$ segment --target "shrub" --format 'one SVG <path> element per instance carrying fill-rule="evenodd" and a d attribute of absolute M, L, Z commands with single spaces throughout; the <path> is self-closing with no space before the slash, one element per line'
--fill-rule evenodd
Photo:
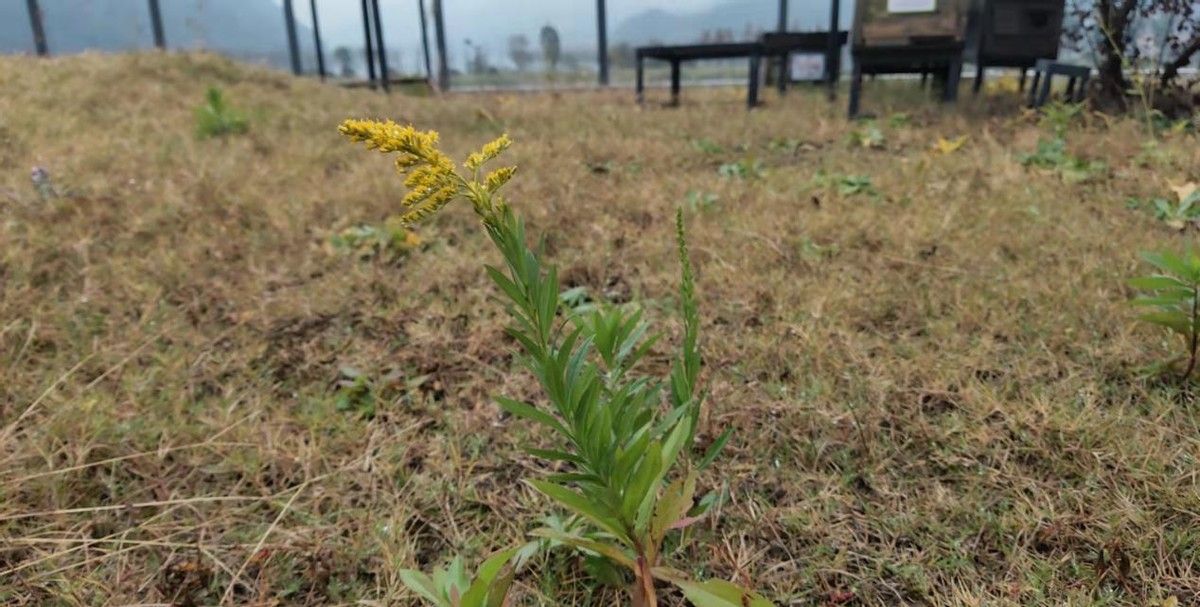
<path fill-rule="evenodd" d="M 209 138 L 223 136 L 229 134 L 241 134 L 248 131 L 248 121 L 244 115 L 226 104 L 222 91 L 215 87 L 211 87 L 207 90 L 205 103 L 196 109 L 196 131 L 199 138 Z"/>
<path fill-rule="evenodd" d="M 525 224 L 498 192 L 517 171 L 507 166 L 483 174 L 483 166 L 501 154 L 511 143 L 505 135 L 467 157 L 464 176 L 437 146 L 438 135 L 389 122 L 346 120 L 339 129 L 349 138 L 384 153 L 397 153 L 396 167 L 405 175 L 404 223 L 420 222 L 460 197 L 470 203 L 504 262 L 485 269 L 506 299 L 512 323 L 506 332 L 519 344 L 520 359 L 541 385 L 546 403 L 536 404 L 501 397 L 496 400 L 506 412 L 546 430 L 555 442 L 551 448 L 528 448 L 533 456 L 562 465 L 566 470 L 526 482 L 587 524 L 576 532 L 545 526 L 532 534 L 576 548 L 586 555 L 598 555 L 633 575 L 628 590 L 634 606 L 656 607 L 656 580 L 676 585 L 692 603 L 702 607 L 760 607 L 772 604 L 767 599 L 722 580 L 698 581 L 667 563 L 666 537 L 702 519 L 713 499 L 696 500 L 698 474 L 714 460 L 730 435 L 726 430 L 702 456 L 693 452 L 703 399 L 700 391 L 699 315 L 681 211 L 676 216 L 677 247 L 682 270 L 679 298 L 684 330 L 681 348 L 667 378 L 644 375 L 637 366 L 659 337 L 650 333 L 640 310 L 599 305 L 578 313 L 562 305 L 557 269 L 526 243 Z"/>

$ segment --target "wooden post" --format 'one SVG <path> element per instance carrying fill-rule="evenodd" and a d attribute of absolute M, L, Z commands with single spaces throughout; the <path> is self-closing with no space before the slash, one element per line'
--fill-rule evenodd
<path fill-rule="evenodd" d="M 379 6 L 379 0 L 371 0 L 376 46 L 379 63 L 380 79 L 384 92 L 390 92 L 390 77 L 386 55 L 386 49 L 383 34 L 381 14 Z"/>
<path fill-rule="evenodd" d="M 779 0 L 779 1 L 777 32 L 783 33 L 787 31 L 788 25 L 788 16 L 789 0 Z"/>
<path fill-rule="evenodd" d="M 300 75 L 302 72 L 302 66 L 299 53 L 299 49 L 293 4 L 293 0 L 283 0 L 283 6 L 290 58 L 292 70 L 295 75 Z"/>
<path fill-rule="evenodd" d="M 49 52 L 43 24 L 43 16 L 37 0 L 27 0 L 27 6 L 31 24 L 32 32 L 37 54 L 40 56 L 47 56 Z"/>
<path fill-rule="evenodd" d="M 149 9 L 152 28 L 155 46 L 159 49 L 165 49 L 166 45 L 159 0 L 149 0 Z"/>
<path fill-rule="evenodd" d="M 840 0 L 831 0 L 830 19 L 830 27 L 826 58 L 826 75 L 828 87 L 828 96 L 831 101 L 836 98 L 836 88 L 840 73 L 841 46 L 840 25 Z"/>
<path fill-rule="evenodd" d="M 600 86 L 607 86 L 609 83 L 609 59 L 608 54 L 607 31 L 606 0 L 597 0 L 598 47 L 598 77 Z"/>
<path fill-rule="evenodd" d="M 428 83 L 432 84 L 434 79 L 434 75 L 432 70 L 431 57 L 424 0 L 417 0 L 419 14 L 423 54 L 426 78 Z"/>
<path fill-rule="evenodd" d="M 438 88 L 443 91 L 448 91 L 450 86 L 450 74 L 447 59 L 446 43 L 445 36 L 444 19 L 441 0 L 432 0 L 432 5 L 434 22 L 435 36 L 438 54 Z"/>
<path fill-rule="evenodd" d="M 371 12 L 369 6 L 369 0 L 361 0 L 361 7 L 364 31 L 364 47 L 368 81 L 371 88 L 376 88 L 375 56 L 372 39 Z"/>
<path fill-rule="evenodd" d="M 314 44 L 319 76 L 324 81 L 327 76 L 327 71 L 323 53 L 323 45 L 320 30 L 316 0 L 310 0 L 310 9 L 313 26 Z"/>

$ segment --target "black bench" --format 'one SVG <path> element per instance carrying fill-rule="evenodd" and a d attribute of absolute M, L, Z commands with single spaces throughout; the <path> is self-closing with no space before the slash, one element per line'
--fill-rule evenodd
<path fill-rule="evenodd" d="M 748 43 L 731 43 L 641 47 L 636 49 L 636 95 L 639 103 L 644 102 L 644 60 L 648 58 L 669 62 L 671 70 L 671 104 L 678 104 L 681 83 L 680 65 L 684 61 L 736 58 L 749 58 L 749 70 L 747 103 L 750 108 L 758 104 L 758 74 L 761 58 L 765 51 L 763 45 L 757 42 Z"/>
<path fill-rule="evenodd" d="M 935 40 L 914 43 L 900 46 L 856 46 L 852 51 L 853 69 L 848 112 L 851 119 L 859 114 L 863 74 L 891 74 L 944 74 L 943 100 L 949 103 L 956 100 L 962 70 L 964 43 L 952 40 Z"/>
<path fill-rule="evenodd" d="M 1034 108 L 1043 106 L 1049 99 L 1053 75 L 1060 75 L 1068 77 L 1068 82 L 1066 93 L 1068 100 L 1076 102 L 1082 101 L 1086 93 L 1086 87 L 1091 75 L 1091 68 L 1087 67 L 1062 63 L 1047 59 L 1039 59 L 1034 66 L 1035 71 L 1032 85 L 1030 89 L 1028 105 Z"/>
<path fill-rule="evenodd" d="M 825 72 L 823 80 L 832 87 L 836 85 L 840 71 L 841 50 L 849 39 L 849 32 L 842 31 L 832 36 L 827 32 L 774 32 L 764 33 L 760 40 L 764 48 L 764 54 L 780 58 L 780 73 L 776 83 L 779 93 L 785 92 L 788 84 L 791 80 L 789 71 L 790 56 L 795 53 L 823 53 L 825 58 Z"/>

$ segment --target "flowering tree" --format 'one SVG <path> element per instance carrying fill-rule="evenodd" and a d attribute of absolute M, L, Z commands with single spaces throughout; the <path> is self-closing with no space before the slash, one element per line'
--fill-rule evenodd
<path fill-rule="evenodd" d="M 1126 69 L 1129 65 L 1150 64 L 1158 71 L 1159 86 L 1166 87 L 1179 84 L 1180 71 L 1200 52 L 1200 4 L 1194 0 L 1074 0 L 1067 11 L 1074 24 L 1067 26 L 1067 37 L 1080 48 L 1095 53 L 1098 64 L 1101 99 L 1124 109 L 1130 85 Z M 1153 34 L 1154 29 L 1162 33 L 1158 37 Z"/>

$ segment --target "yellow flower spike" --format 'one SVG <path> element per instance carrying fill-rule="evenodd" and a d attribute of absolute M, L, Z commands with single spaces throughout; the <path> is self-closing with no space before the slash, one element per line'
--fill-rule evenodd
<path fill-rule="evenodd" d="M 396 153 L 395 165 L 398 172 L 405 176 L 404 183 L 408 191 L 401 202 L 408 210 L 396 220 L 409 226 L 431 216 L 458 197 L 466 198 L 472 205 L 476 213 L 487 223 L 508 207 L 494 192 L 510 180 L 515 173 L 516 167 L 506 167 L 492 171 L 480 182 L 477 171 L 485 163 L 501 154 L 512 143 L 507 135 L 502 135 L 468 157 L 465 166 L 473 172 L 467 179 L 458 173 L 454 162 L 438 148 L 439 134 L 434 131 L 418 131 L 410 125 L 401 125 L 391 121 L 381 121 L 348 119 L 339 126 L 339 132 L 352 141 L 366 144 L 366 148 L 385 153 Z"/>
<path fill-rule="evenodd" d="M 456 197 L 460 193 L 455 187 L 446 187 L 427 197 L 427 199 L 421 204 L 402 216 L 400 220 L 406 224 L 411 225 L 417 223 L 426 218 L 438 212 Z"/>
<path fill-rule="evenodd" d="M 516 173 L 517 167 L 513 166 L 509 166 L 495 170 L 487 174 L 484 181 L 484 185 L 487 191 L 494 192 L 507 183 Z"/>
<path fill-rule="evenodd" d="M 473 171 L 478 169 L 485 163 L 495 158 L 511 145 L 512 142 L 506 133 L 496 139 L 484 145 L 479 152 L 473 153 L 469 156 L 464 164 L 466 168 Z"/>

